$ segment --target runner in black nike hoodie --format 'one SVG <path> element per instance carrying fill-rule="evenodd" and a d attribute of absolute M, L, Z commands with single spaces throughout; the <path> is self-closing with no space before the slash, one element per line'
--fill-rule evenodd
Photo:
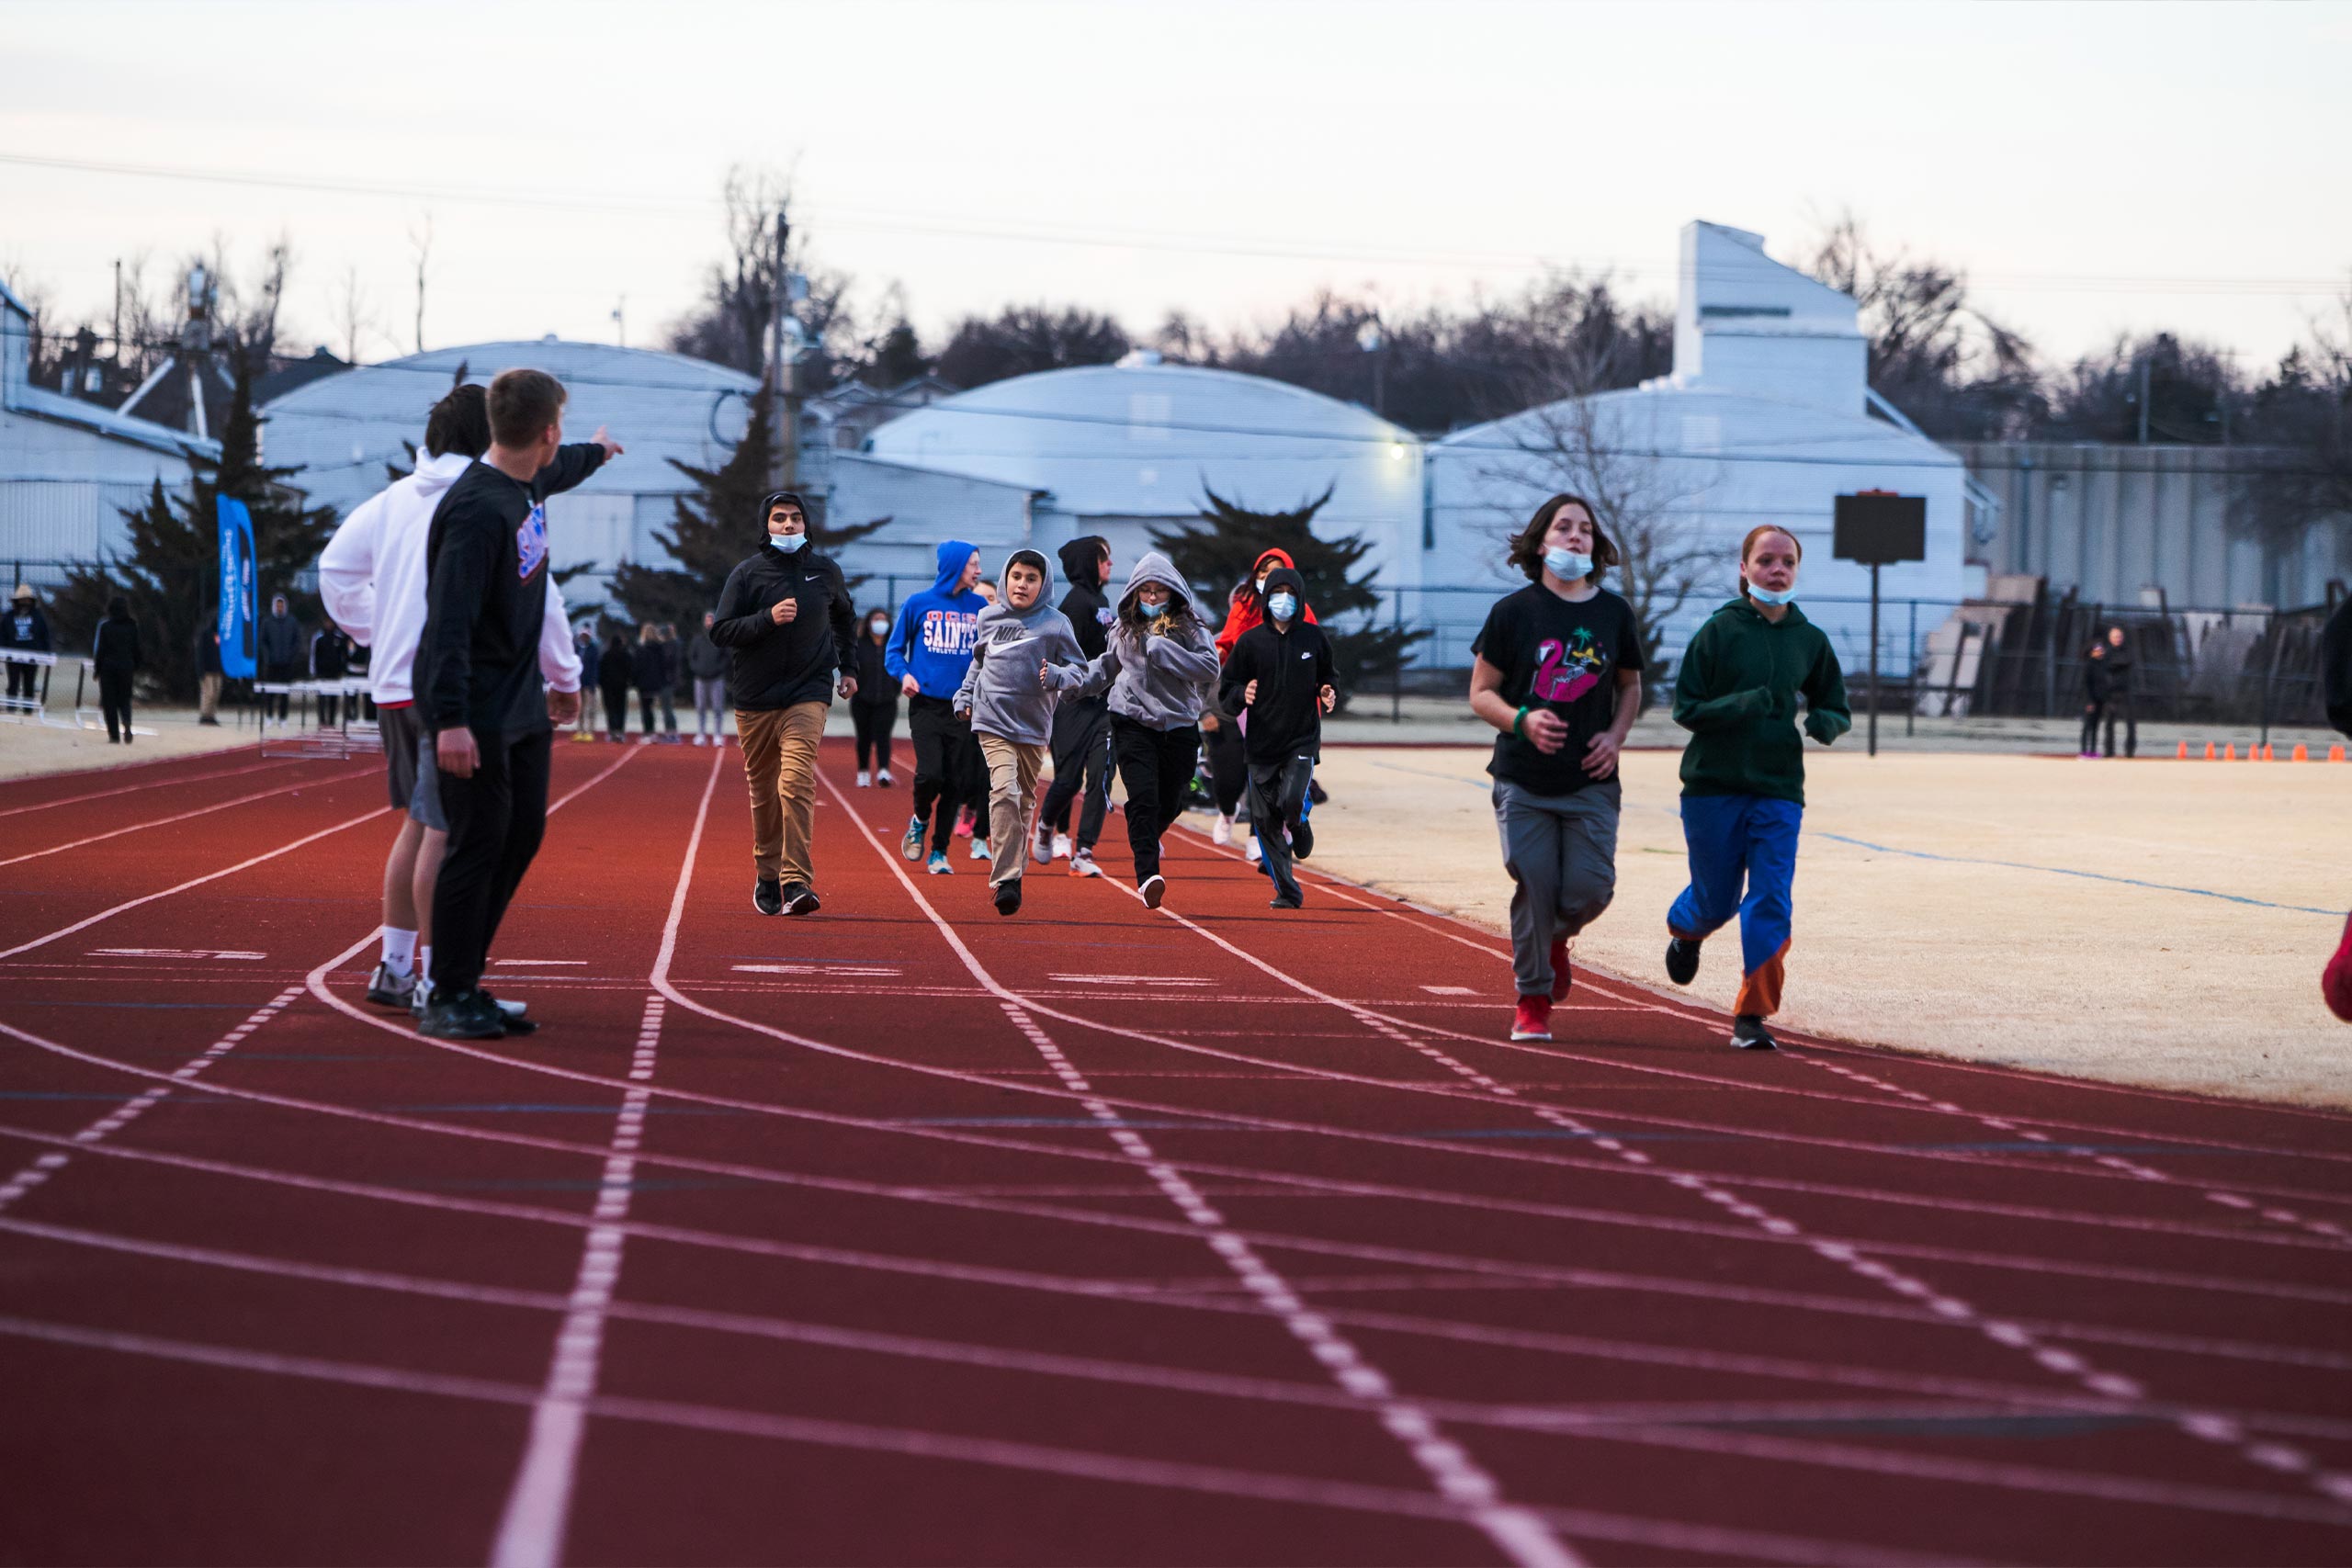
<path fill-rule="evenodd" d="M 541 371 L 506 371 L 492 386 L 490 400 L 493 439 L 489 456 L 468 468 L 441 499 L 427 534 L 426 619 L 415 660 L 413 687 L 424 727 L 435 736 L 439 794 L 449 834 L 434 897 L 435 984 L 422 1032 L 445 1038 L 493 1038 L 535 1028 L 520 1018 L 504 1019 L 480 984 L 492 939 L 542 839 L 545 825 L 552 728 L 537 658 L 548 576 L 545 498 L 578 484 L 620 449 L 605 439 L 560 447 L 561 389 Z M 517 420 L 533 429 L 501 429 Z M 509 468 L 535 476 L 518 480 Z"/>
<path fill-rule="evenodd" d="M 1274 908 L 1298 908 L 1304 900 L 1290 863 L 1311 852 L 1312 838 L 1302 815 L 1309 779 L 1319 750 L 1321 716 L 1335 703 L 1331 646 L 1320 627 L 1306 621 L 1303 579 L 1291 568 L 1277 568 L 1266 578 L 1262 596 L 1266 618 L 1240 635 L 1225 667 L 1219 689 L 1220 705 L 1227 711 L 1244 715 L 1251 824 L 1262 855 L 1261 867 L 1275 883 Z"/>

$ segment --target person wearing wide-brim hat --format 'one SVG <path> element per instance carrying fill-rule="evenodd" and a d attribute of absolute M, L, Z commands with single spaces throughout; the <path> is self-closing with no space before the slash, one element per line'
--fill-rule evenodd
<path fill-rule="evenodd" d="M 15 587 L 6 614 L 0 616 L 0 654 L 34 654 L 52 652 L 49 627 L 32 588 L 21 582 Z M 6 695 L 12 705 L 33 701 L 39 692 L 38 667 L 28 660 L 7 660 Z"/>

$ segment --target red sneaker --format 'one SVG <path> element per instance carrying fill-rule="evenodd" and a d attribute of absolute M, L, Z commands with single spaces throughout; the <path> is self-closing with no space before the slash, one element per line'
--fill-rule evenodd
<path fill-rule="evenodd" d="M 1553 1037 L 1549 1029 L 1548 1020 L 1552 1006 L 1551 998 L 1544 994 L 1519 996 L 1510 1039 L 1516 1041 L 1550 1041 Z"/>
<path fill-rule="evenodd" d="M 1555 1003 L 1565 1001 L 1570 993 L 1572 983 L 1572 975 L 1566 938 L 1555 938 L 1551 945 L 1550 953 L 1551 964 L 1555 971 L 1555 978 L 1550 994 L 1552 1001 Z"/>
<path fill-rule="evenodd" d="M 2331 1010 L 2340 1020 L 2352 1024 L 2352 918 L 2348 918 L 2344 937 L 2335 955 L 2324 971 L 2322 978 L 2323 996 Z"/>

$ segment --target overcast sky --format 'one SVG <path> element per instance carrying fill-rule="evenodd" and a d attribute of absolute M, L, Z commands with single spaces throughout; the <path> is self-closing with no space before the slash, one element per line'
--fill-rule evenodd
<path fill-rule="evenodd" d="M 19 3 L 0 8 L 0 263 L 68 312 L 106 313 L 117 256 L 175 257 L 221 233 L 239 260 L 284 230 L 299 254 L 290 326 L 326 338 L 339 279 L 355 265 L 381 327 L 362 343 L 368 359 L 413 349 L 408 231 L 430 213 L 435 237 L 426 345 L 544 334 L 610 340 L 624 296 L 628 342 L 647 344 L 689 301 L 719 242 L 717 192 L 730 164 L 787 168 L 821 262 L 851 272 L 869 297 L 895 279 L 927 334 L 958 313 L 1040 298 L 1107 309 L 1142 333 L 1175 307 L 1216 326 L 1263 319 L 1321 284 L 1408 306 L 1515 288 L 1546 263 L 1612 270 L 1633 292 L 1668 299 L 1677 229 L 1692 217 L 1762 231 L 1774 255 L 1797 260 L 1825 219 L 1851 208 L 1878 242 L 1967 268 L 1982 301 L 2062 358 L 2130 331 L 2168 327 L 2233 346 L 2257 370 L 2296 339 L 2352 268 L 2351 6 L 2152 6 L 1327 4 L 637 4 Z M 142 175 L 41 165 L 26 158 L 170 171 Z"/>

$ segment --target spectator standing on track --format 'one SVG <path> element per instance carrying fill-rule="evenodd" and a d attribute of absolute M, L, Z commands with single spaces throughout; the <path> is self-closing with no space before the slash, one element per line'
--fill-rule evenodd
<path fill-rule="evenodd" d="M 218 705 L 223 684 L 223 672 L 216 618 L 209 618 L 198 627 L 195 637 L 199 680 L 199 726 L 218 727 Z"/>
<path fill-rule="evenodd" d="M 2320 681 L 2326 718 L 2332 727 L 2352 739 L 2352 597 L 2337 604 L 2323 629 L 2320 656 Z M 2323 995 L 2333 1013 L 2343 1021 L 2352 1022 L 2352 917 L 2348 919 L 2335 954 L 2323 972 Z"/>
<path fill-rule="evenodd" d="M 1473 712 L 1498 731 L 1487 770 L 1504 862 L 1514 886 L 1510 909 L 1516 1000 L 1511 1039 L 1550 1040 L 1550 1011 L 1573 984 L 1568 946 L 1612 901 L 1623 788 L 1617 767 L 1624 739 L 1640 709 L 1644 655 L 1639 623 L 1625 599 L 1600 587 L 1601 572 L 1621 561 L 1619 552 L 1583 498 L 1563 494 L 1548 498 L 1510 543 L 1508 558 L 1531 582 L 1494 605 L 1475 642 L 1470 694 Z"/>
<path fill-rule="evenodd" d="M 1215 642 L 1193 608 L 1189 591 L 1165 555 L 1147 551 L 1130 572 L 1103 653 L 1081 673 L 1047 669 L 1047 683 L 1069 696 L 1107 690 L 1114 746 L 1126 797 L 1125 818 L 1136 883 L 1148 907 L 1157 908 L 1164 897 L 1165 880 L 1160 872 L 1160 840 L 1182 814 L 1200 749 L 1197 719 L 1220 668 Z"/>
<path fill-rule="evenodd" d="M 290 615 L 285 594 L 274 595 L 269 615 L 262 618 L 257 632 L 257 661 L 260 682 L 272 684 L 289 684 L 300 680 L 306 664 L 305 643 L 299 621 Z M 274 693 L 276 723 L 282 728 L 290 722 L 290 693 Z M 270 720 L 271 694 L 264 694 L 261 706 L 264 722 Z"/>
<path fill-rule="evenodd" d="M 1108 709 L 1102 696 L 1065 697 L 1055 706 L 1051 744 L 1053 777 L 1038 816 L 1032 854 L 1042 864 L 1055 858 L 1068 858 L 1072 876 L 1099 877 L 1092 853 L 1107 810 L 1113 765 Z M 1084 536 L 1063 544 L 1058 553 L 1069 588 L 1057 607 L 1071 626 L 1087 662 L 1100 657 L 1115 614 L 1102 589 L 1109 582 L 1114 563 L 1108 540 L 1100 536 Z M 1075 837 L 1069 831 L 1071 808 L 1083 791 Z"/>
<path fill-rule="evenodd" d="M 956 712 L 970 725 L 988 766 L 992 897 L 1001 917 L 1018 912 L 1030 838 L 1029 812 L 1038 804 L 1037 782 L 1047 755 L 1057 696 L 1046 672 L 1050 665 L 1082 673 L 1087 662 L 1070 622 L 1046 598 L 1051 574 L 1042 553 L 1025 548 L 1013 551 L 1001 573 L 1002 600 L 980 613 L 973 656 L 955 700 Z"/>
<path fill-rule="evenodd" d="M 710 637 L 729 657 L 729 686 L 750 798 L 754 834 L 754 908 L 763 915 L 818 913 L 811 850 L 816 760 L 831 696 L 854 699 L 858 692 L 853 606 L 838 563 L 809 546 L 805 503 L 797 493 L 777 491 L 761 502 L 764 546 L 732 570 L 722 589 Z"/>
<path fill-rule="evenodd" d="M 656 634 L 663 648 L 670 680 L 659 694 L 663 724 L 663 735 L 666 743 L 682 744 L 676 715 L 676 698 L 683 694 L 690 697 L 689 678 L 684 660 L 684 649 L 673 623 L 662 623 Z"/>
<path fill-rule="evenodd" d="M 653 744 L 658 738 L 657 703 L 667 691 L 671 678 L 667 653 L 654 623 L 648 621 L 640 624 L 631 662 L 632 682 L 639 697 L 641 724 L 640 744 Z"/>
<path fill-rule="evenodd" d="M 579 694 L 547 691 L 539 670 L 549 588 L 545 497 L 584 479 L 619 450 L 607 445 L 561 446 L 562 386 L 537 369 L 508 369 L 492 380 L 487 400 L 492 445 L 443 496 L 428 532 L 427 618 L 417 658 L 417 687 L 425 722 L 434 736 L 438 795 L 448 823 L 447 851 L 432 897 L 437 958 L 422 1032 L 442 1038 L 491 1038 L 530 1032 L 537 1025 L 507 1014 L 481 985 L 491 942 L 545 834 L 552 723 L 570 723 Z"/>
<path fill-rule="evenodd" d="M 311 639 L 309 676 L 322 687 L 317 694 L 318 719 L 322 728 L 336 728 L 341 715 L 340 684 L 347 673 L 351 644 L 330 616 Z"/>
<path fill-rule="evenodd" d="M 726 734 L 728 654 L 713 641 L 711 633 L 716 618 L 714 612 L 706 611 L 700 626 L 685 649 L 685 661 L 693 684 L 693 694 L 697 726 L 695 743 L 698 746 L 725 745 Z"/>
<path fill-rule="evenodd" d="M 1307 782 L 1319 753 L 1320 719 L 1336 703 L 1330 644 L 1320 628 L 1303 618 L 1306 608 L 1303 578 L 1293 569 L 1278 566 L 1262 581 L 1264 617 L 1236 642 L 1225 665 L 1219 697 L 1227 713 L 1247 713 L 1246 765 L 1253 836 L 1261 846 L 1261 867 L 1274 884 L 1273 908 L 1298 908 L 1304 902 L 1291 863 L 1312 853 L 1312 835 L 1305 818 Z"/>
<path fill-rule="evenodd" d="M 361 503 L 342 524 L 319 558 L 319 590 L 327 613 L 368 655 L 368 681 L 381 736 L 390 805 L 405 818 L 386 858 L 382 897 L 382 950 L 366 997 L 372 1005 L 420 1011 L 430 987 L 433 902 L 449 827 L 440 805 L 434 740 L 416 705 L 415 667 L 427 616 L 428 536 L 435 511 L 492 443 L 487 390 L 475 383 L 453 388 L 429 411 L 422 451 L 413 472 Z M 578 684 L 564 657 L 570 640 L 560 592 L 549 581 L 538 643 L 540 673 L 559 687 Z M 550 494 L 594 470 L 587 454 L 605 458 L 618 452 L 601 431 L 567 461 L 539 476 Z M 519 1014 L 524 1003 L 501 1004 Z"/>
<path fill-rule="evenodd" d="M 1740 555 L 1741 596 L 1718 608 L 1692 639 L 1678 672 L 1673 717 L 1693 735 L 1681 761 L 1683 819 L 1691 880 L 1669 909 L 1666 967 L 1676 985 L 1687 985 L 1696 975 L 1703 939 L 1738 914 L 1744 963 L 1731 1044 L 1743 1049 L 1776 1049 L 1764 1020 L 1779 1010 L 1792 916 L 1792 889 L 1804 804 L 1804 740 L 1795 722 L 1799 696 L 1806 705 L 1804 730 L 1826 746 L 1852 724 L 1839 664 L 1829 639 L 1792 604 L 1802 547 L 1789 531 L 1767 524 L 1748 532 Z"/>
<path fill-rule="evenodd" d="M 927 823 L 931 845 L 926 865 L 931 875 L 953 874 L 946 852 L 952 842 L 958 808 L 978 797 L 979 751 L 968 724 L 956 716 L 953 703 L 973 655 L 978 615 L 988 604 L 973 590 L 980 572 L 978 552 L 969 543 L 950 539 L 936 547 L 937 576 L 932 588 L 910 595 L 900 606 L 885 649 L 885 666 L 909 701 L 909 725 L 915 754 L 912 815 L 899 845 L 906 860 L 925 860 L 924 843 Z"/>
<path fill-rule="evenodd" d="M 634 657 L 631 643 L 625 630 L 616 628 L 600 652 L 598 682 L 605 706 L 607 736 L 615 743 L 626 743 L 630 694 L 633 681 Z"/>
<path fill-rule="evenodd" d="M 53 652 L 49 626 L 31 587 L 21 582 L 15 589 L 7 614 L 0 618 L 0 653 L 44 654 Z M 40 667 L 29 661 L 12 660 L 6 662 L 6 694 L 11 705 L 37 705 L 40 692 Z"/>
<path fill-rule="evenodd" d="M 134 677 L 141 662 L 139 630 L 131 616 L 127 598 L 119 593 L 109 600 L 107 614 L 93 637 L 93 662 L 98 681 L 104 717 L 110 745 L 117 742 L 119 723 L 119 744 L 131 744 L 131 700 Z"/>
<path fill-rule="evenodd" d="M 855 734 L 856 784 L 861 788 L 875 784 L 888 788 L 894 783 L 890 766 L 892 739 L 899 713 L 899 687 L 889 676 L 886 664 L 886 649 L 892 620 L 888 611 L 877 606 L 867 613 L 855 645 L 857 690 L 850 704 Z"/>
<path fill-rule="evenodd" d="M 597 723 L 594 703 L 589 700 L 590 694 L 602 694 L 602 651 L 591 624 L 583 623 L 576 629 L 573 638 L 574 652 L 581 664 L 580 689 L 583 696 L 574 728 L 574 741 L 590 741 L 594 739 Z"/>

